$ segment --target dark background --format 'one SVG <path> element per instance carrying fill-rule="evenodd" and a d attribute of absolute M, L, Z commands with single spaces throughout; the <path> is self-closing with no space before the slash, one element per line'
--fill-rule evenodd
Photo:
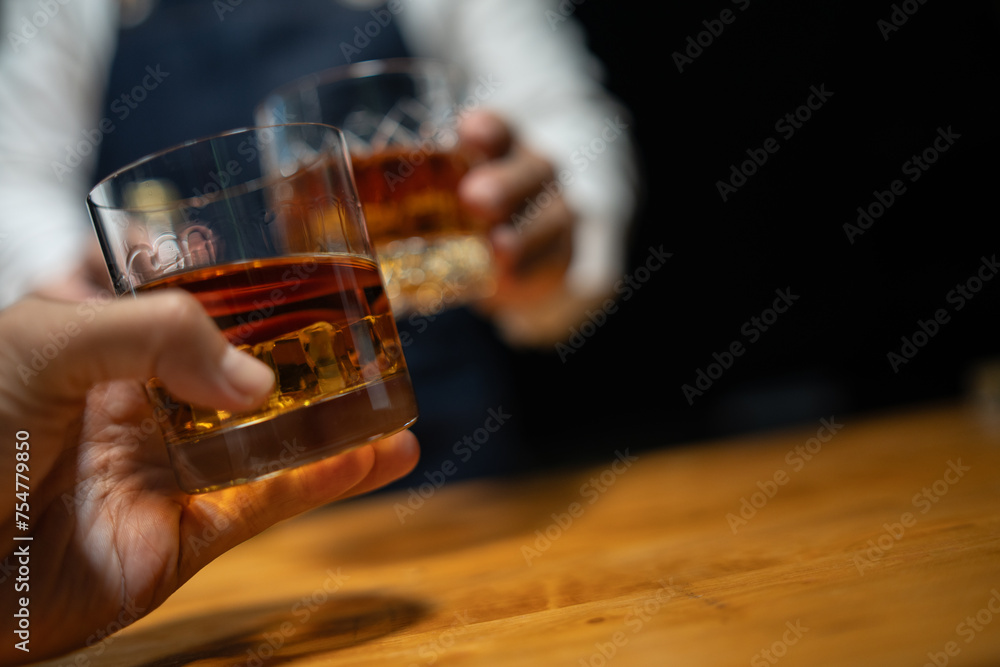
<path fill-rule="evenodd" d="M 577 351 L 562 360 L 552 354 L 529 354 L 518 363 L 532 417 L 527 425 L 541 460 L 555 463 L 569 452 L 601 458 L 617 447 L 690 442 L 835 416 L 845 418 L 905 406 L 917 406 L 966 395 L 971 368 L 997 354 L 999 280 L 990 281 L 959 311 L 946 294 L 975 275 L 982 259 L 1000 251 L 996 230 L 998 83 L 998 11 L 992 3 L 905 2 L 913 14 L 885 40 L 877 21 L 890 19 L 894 3 L 877 2 L 862 10 L 795 2 L 752 0 L 745 11 L 729 1 L 654 4 L 584 0 L 573 13 L 586 26 L 590 46 L 607 66 L 607 86 L 631 109 L 647 192 L 634 229 L 630 272 L 647 260 L 649 246 L 661 246 L 674 256 Z M 781 148 L 724 203 L 715 184 L 771 136 Z M 897 178 L 907 189 L 867 231 L 850 243 L 843 227 Z M 747 350 L 691 405 L 681 390 L 737 339 Z M 887 357 L 942 307 L 951 317 L 909 362 L 894 371 Z M 801 297 L 754 344 L 741 333 L 742 324 L 771 305 L 780 287 Z M 672 57 L 726 8 L 736 19 L 680 73 Z M 903 163 L 932 144 L 941 127 L 961 136 L 915 183 L 902 170 Z M 774 129 L 776 121 L 806 102 L 812 85 L 834 93 L 788 140 Z M 553 381 L 533 384 L 539 365 Z"/>
<path fill-rule="evenodd" d="M 523 353 L 510 364 L 521 404 L 501 406 L 518 417 L 490 442 L 500 451 L 500 437 L 523 438 L 535 465 L 607 458 L 615 449 L 684 443 L 827 418 L 843 418 L 962 397 L 974 366 L 999 355 L 996 331 L 1000 279 L 991 281 L 959 312 L 947 299 L 948 292 L 977 274 L 982 259 L 1000 252 L 996 207 L 1000 75 L 1000 10 L 991 2 L 948 3 L 938 0 L 869 3 L 866 8 L 785 0 L 708 0 L 680 3 L 641 3 L 635 0 L 563 0 L 607 70 L 607 87 L 629 107 L 646 191 L 632 234 L 628 274 L 635 276 L 655 246 L 673 256 L 574 351 L 562 358 L 553 350 Z M 136 28 L 119 42 L 140 54 L 120 58 L 108 89 L 111 99 L 143 78 L 145 65 L 170 52 L 165 69 L 184 85 L 163 86 L 102 142 L 103 171 L 177 141 L 235 126 L 230 114 L 247 110 L 271 85 L 266 74 L 283 81 L 285 61 L 274 60 L 272 72 L 246 66 L 241 54 L 254 46 L 237 29 L 254 30 L 254 11 L 274 11 L 273 3 L 244 3 L 221 23 L 210 4 L 194 0 L 163 0 L 178 11 L 197 8 L 209 17 L 201 23 L 185 20 Z M 468 382 L 441 391 L 442 418 L 453 433 L 468 434 L 484 423 L 478 407 L 448 421 L 474 387 Z M 898 178 L 907 189 L 852 245 L 843 227 Z M 781 147 L 724 202 L 716 184 L 772 137 Z M 941 308 L 951 317 L 908 363 L 894 369 L 887 358 Z M 915 183 L 902 170 L 903 163 L 933 144 L 941 127 L 960 137 Z M 756 342 L 749 342 L 740 329 L 772 304 L 779 288 L 799 297 Z M 814 86 L 833 94 L 791 138 L 780 135 L 774 123 L 806 102 Z M 691 403 L 682 391 L 737 340 L 746 350 Z M 314 57 L 311 44 L 290 31 L 274 52 Z M 689 38 L 702 40 L 701 52 L 679 72 L 673 53 L 689 49 Z M 351 32 L 354 22 L 313 26 L 338 55 L 334 27 Z M 455 355 L 444 325 L 434 325 L 445 348 L 425 355 L 431 361 Z M 705 22 L 717 21 L 725 9 L 735 18 L 710 40 Z M 895 14 L 907 20 L 886 36 L 878 24 Z M 455 440 L 449 435 L 424 441 L 446 449 Z M 475 461 L 486 471 L 493 464 L 482 454 Z M 302 0 L 303 8 L 327 3 Z M 385 55 L 373 48 L 365 57 Z"/>

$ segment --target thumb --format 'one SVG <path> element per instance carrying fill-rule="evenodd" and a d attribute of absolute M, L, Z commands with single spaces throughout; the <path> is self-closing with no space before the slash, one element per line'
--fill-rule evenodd
<path fill-rule="evenodd" d="M 260 404 L 274 383 L 273 373 L 266 365 L 232 346 L 193 296 L 180 291 L 171 291 L 103 304 L 99 300 L 78 304 L 28 298 L 5 311 L 0 319 L 0 340 L 21 360 L 17 371 L 30 396 L 44 405 L 83 400 L 91 386 L 107 380 L 159 378 L 170 392 L 181 400 L 222 409 L 241 410 Z"/>

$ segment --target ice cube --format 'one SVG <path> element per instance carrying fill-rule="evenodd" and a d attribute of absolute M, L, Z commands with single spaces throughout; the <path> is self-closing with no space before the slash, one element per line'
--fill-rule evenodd
<path fill-rule="evenodd" d="M 383 369 L 385 354 L 380 337 L 376 335 L 373 316 L 368 316 L 349 325 L 349 335 L 353 342 L 355 364 L 364 380 L 369 381 L 378 379 L 381 375 Z"/>
<path fill-rule="evenodd" d="M 395 370 L 403 356 L 394 319 L 390 314 L 373 317 L 373 324 L 374 334 L 381 343 L 382 353 L 379 357 L 378 364 L 383 373 Z"/>
<path fill-rule="evenodd" d="M 301 343 L 319 381 L 320 389 L 324 392 L 334 392 L 343 389 L 346 383 L 342 373 L 341 368 L 334 345 L 337 334 L 333 326 L 325 322 L 319 322 L 302 330 L 299 335 Z"/>
<path fill-rule="evenodd" d="M 290 394 L 315 393 L 318 389 L 318 379 L 310 363 L 307 355 L 297 333 L 276 339 L 270 352 L 277 375 L 279 389 L 284 396 Z M 304 398 L 304 396 L 295 396 L 295 398 Z"/>
<path fill-rule="evenodd" d="M 332 345 L 337 361 L 340 373 L 345 388 L 358 384 L 361 380 L 360 370 L 357 364 L 357 355 L 349 329 L 342 327 L 336 327 L 333 331 L 333 340 Z"/>

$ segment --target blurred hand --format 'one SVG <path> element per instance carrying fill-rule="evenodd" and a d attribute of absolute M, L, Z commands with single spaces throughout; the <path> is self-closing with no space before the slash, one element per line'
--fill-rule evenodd
<path fill-rule="evenodd" d="M 5 502 L 0 507 L 0 550 L 15 573 L 23 557 L 30 570 L 29 589 L 18 593 L 10 577 L 0 605 L 0 665 L 34 661 L 100 641 L 108 632 L 148 614 L 208 562 L 273 524 L 320 505 L 375 489 L 411 471 L 419 455 L 415 438 L 408 431 L 272 478 L 193 497 L 178 489 L 163 444 L 140 380 L 156 375 L 180 399 L 235 411 L 262 403 L 274 378 L 266 365 L 232 348 L 199 304 L 186 293 L 166 292 L 130 301 L 106 303 L 90 321 L 81 320 L 78 304 L 29 297 L 0 312 L 0 474 Z M 16 649 L 17 612 L 21 596 L 30 598 L 30 654 Z M 22 530 L 15 522 L 15 491 L 25 492 L 29 530 Z M 14 489 L 17 463 L 26 463 L 24 488 Z M 13 536 L 31 536 L 33 541 L 14 541 Z"/>
<path fill-rule="evenodd" d="M 472 156 L 473 166 L 459 185 L 459 197 L 475 218 L 490 230 L 498 273 L 496 294 L 479 305 L 488 312 L 498 308 L 530 307 L 550 297 L 561 289 L 571 256 L 574 216 L 557 190 L 554 168 L 550 162 L 521 143 L 503 119 L 491 112 L 477 111 L 466 115 L 458 129 L 463 149 Z"/>
<path fill-rule="evenodd" d="M 112 287 L 106 264 L 98 242 L 94 239 L 86 248 L 77 266 L 65 275 L 57 279 L 40 285 L 33 290 L 33 294 L 40 296 L 73 301 L 82 301 L 106 294 Z"/>

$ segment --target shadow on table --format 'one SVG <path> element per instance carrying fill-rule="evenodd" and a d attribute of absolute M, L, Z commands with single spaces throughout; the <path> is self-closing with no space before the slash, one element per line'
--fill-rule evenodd
<path fill-rule="evenodd" d="M 201 615 L 195 615 L 117 638 L 117 642 L 106 647 L 106 658 L 126 659 L 137 667 L 161 667 L 196 664 L 200 667 L 219 667 L 237 664 L 274 666 L 290 663 L 311 655 L 322 654 L 358 645 L 403 629 L 417 622 L 428 613 L 427 606 L 418 601 L 383 595 L 340 595 L 332 594 L 321 601 L 314 596 L 270 604 L 214 611 Z"/>

